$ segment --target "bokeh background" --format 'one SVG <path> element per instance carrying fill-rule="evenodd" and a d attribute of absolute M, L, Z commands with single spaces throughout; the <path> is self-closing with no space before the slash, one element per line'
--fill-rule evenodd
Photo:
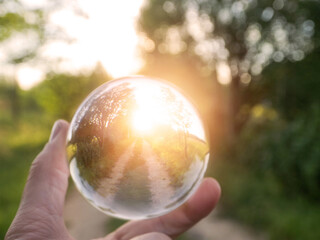
<path fill-rule="evenodd" d="M 0 5 L 0 238 L 3 238 L 16 212 L 31 162 L 47 141 L 51 127 L 56 119 L 63 118 L 70 121 L 76 109 L 89 92 L 101 84 L 111 79 L 130 74 L 141 74 L 163 78 L 179 86 L 190 96 L 198 107 L 208 128 L 212 155 L 207 175 L 217 178 L 221 182 L 223 194 L 218 209 L 218 218 L 210 215 L 195 239 L 209 239 L 210 231 L 219 231 L 222 222 L 229 219 L 238 226 L 230 225 L 228 231 L 235 231 L 240 226 L 257 234 L 262 239 L 309 240 L 320 239 L 320 133 L 320 0 L 137 0 L 101 1 L 71 0 L 66 1 L 38 0 L 1 0 Z M 112 229 L 122 222 L 110 218 L 104 228 Z M 187 233 L 182 239 L 193 239 Z M 201 231 L 209 233 L 201 238 Z"/>

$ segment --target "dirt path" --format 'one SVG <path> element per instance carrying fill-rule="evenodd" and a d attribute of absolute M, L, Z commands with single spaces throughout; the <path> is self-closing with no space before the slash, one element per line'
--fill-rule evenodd
<path fill-rule="evenodd" d="M 134 143 L 119 157 L 119 158 L 112 170 L 110 175 L 111 176 L 102 181 L 97 191 L 100 193 L 103 193 L 104 196 L 108 196 L 108 201 L 112 201 L 114 197 L 120 182 L 124 175 L 124 171 L 127 164 L 132 156 L 133 153 Z"/>
<path fill-rule="evenodd" d="M 263 234 L 254 232 L 253 230 L 243 225 L 236 221 L 230 219 L 222 218 L 218 213 L 219 210 L 214 210 L 208 217 L 204 219 L 191 229 L 188 233 L 189 239 L 204 240 L 268 240 Z"/>
<path fill-rule="evenodd" d="M 152 195 L 152 200 L 154 204 L 158 204 L 163 205 L 163 202 L 167 202 L 168 199 L 174 194 L 174 190 L 173 189 L 170 185 L 170 177 L 163 165 L 161 164 L 157 158 L 157 157 L 152 151 L 151 147 L 148 143 L 144 141 L 143 144 L 141 156 L 145 159 L 149 159 L 146 163 L 148 170 L 148 178 L 150 181 L 150 191 Z"/>
<path fill-rule="evenodd" d="M 107 234 L 107 230 L 106 225 L 109 217 L 97 210 L 88 203 L 80 194 L 74 187 L 68 193 L 65 206 L 64 215 L 66 225 L 71 235 L 77 240 L 86 240 L 101 237 Z"/>

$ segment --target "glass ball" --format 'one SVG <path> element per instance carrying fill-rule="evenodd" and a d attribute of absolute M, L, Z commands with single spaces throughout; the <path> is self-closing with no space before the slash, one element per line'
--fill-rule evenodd
<path fill-rule="evenodd" d="M 203 125 L 195 108 L 185 96 L 172 85 L 163 81 L 140 76 L 132 76 L 111 81 L 102 85 L 90 94 L 81 105 L 74 116 L 71 123 L 67 139 L 67 152 L 72 179 L 80 193 L 95 207 L 105 213 L 112 216 L 125 219 L 143 219 L 163 215 L 183 204 L 199 185 L 205 172 L 209 156 L 209 149 Z"/>

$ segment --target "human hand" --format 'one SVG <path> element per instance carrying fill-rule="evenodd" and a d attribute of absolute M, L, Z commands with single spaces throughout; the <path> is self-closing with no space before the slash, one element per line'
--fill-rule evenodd
<path fill-rule="evenodd" d="M 22 239 L 26 240 L 30 239 L 34 240 L 41 239 L 73 239 L 68 232 L 63 220 L 63 210 L 65 197 L 68 184 L 69 171 L 65 154 L 65 141 L 69 125 L 66 121 L 60 120 L 55 123 L 48 143 L 40 154 L 33 161 L 20 205 L 16 215 L 6 235 L 5 240 Z M 214 180 L 208 177 L 202 183 L 195 194 L 183 205 L 177 209 L 163 216 L 151 219 L 128 222 L 114 232 L 98 240 L 149 240 L 153 239 L 162 240 L 166 240 L 174 238 L 186 231 L 203 218 L 207 216 L 215 206 L 219 199 L 220 195 L 220 185 Z"/>

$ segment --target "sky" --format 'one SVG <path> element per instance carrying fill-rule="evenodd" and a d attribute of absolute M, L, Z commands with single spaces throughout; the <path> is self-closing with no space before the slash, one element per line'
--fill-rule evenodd
<path fill-rule="evenodd" d="M 28 48 L 32 49 L 38 40 L 31 32 L 26 32 L 22 34 L 16 34 L 0 45 L 0 62 L 2 66 L 1 73 L 5 73 L 16 78 L 23 89 L 28 89 L 43 79 L 46 72 L 53 70 L 59 72 L 73 73 L 91 71 L 99 61 L 105 68 L 107 72 L 115 78 L 135 73 L 141 67 L 143 63 L 139 56 L 138 47 L 139 36 L 136 31 L 135 22 L 139 14 L 139 10 L 144 0 L 119 0 L 115 1 L 107 0 L 73 0 L 61 1 L 59 5 L 49 0 L 21 0 L 25 8 L 54 7 L 54 11 L 50 11 L 49 20 L 45 27 L 48 35 L 56 29 L 62 30 L 70 41 L 62 40 L 58 38 L 47 41 L 38 51 L 38 56 L 37 60 L 17 65 L 5 65 L 6 56 Z"/>

